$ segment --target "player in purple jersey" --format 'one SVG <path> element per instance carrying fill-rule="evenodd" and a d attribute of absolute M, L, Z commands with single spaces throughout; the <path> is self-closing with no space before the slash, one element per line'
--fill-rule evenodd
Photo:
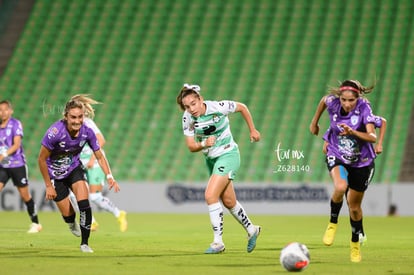
<path fill-rule="evenodd" d="M 374 116 L 374 124 L 375 128 L 379 128 L 379 137 L 378 137 L 374 147 L 375 153 L 378 155 L 382 153 L 383 149 L 383 142 L 386 130 L 387 123 L 385 118 L 384 118 L 380 116 Z M 327 155 L 327 149 L 328 143 L 330 133 L 331 135 L 331 130 L 329 127 L 323 137 L 324 142 L 323 147 L 323 153 Z M 361 245 L 365 242 L 367 241 L 367 237 L 364 231 L 363 227 L 361 227 L 361 232 L 359 236 L 359 241 Z M 346 192 L 345 191 L 345 196 L 347 196 L 348 188 Z"/>
<path fill-rule="evenodd" d="M 238 147 L 233 138 L 230 129 L 228 115 L 236 112 L 240 112 L 246 123 L 250 131 L 250 138 L 251 142 L 258 142 L 260 139 L 260 133 L 255 127 L 252 117 L 246 105 L 242 103 L 228 100 L 218 101 L 210 101 L 204 100 L 200 93 L 200 87 L 197 85 L 191 85 L 185 84 L 177 97 L 177 103 L 184 112 L 183 117 L 183 130 L 185 137 L 186 144 L 191 152 L 203 152 L 210 177 L 205 192 L 205 200 L 208 206 L 214 236 L 214 240 L 205 252 L 207 254 L 217 254 L 222 252 L 226 249 L 222 238 L 223 230 L 223 210 L 220 200 L 233 216 L 244 228 L 248 234 L 247 253 L 252 252 L 256 246 L 256 242 L 262 227 L 253 224 L 242 206 L 237 200 L 233 184 L 235 176 L 240 166 L 240 155 Z"/>
<path fill-rule="evenodd" d="M 363 215 L 361 205 L 364 193 L 372 179 L 375 168 L 374 160 L 376 156 L 373 145 L 377 140 L 374 123 L 375 117 L 368 102 L 361 96 L 372 91 L 373 87 L 365 87 L 355 80 L 345 80 L 339 87 L 331 89 L 331 94 L 323 97 L 318 106 L 310 125 L 311 134 L 318 135 L 319 131 L 319 120 L 323 112 L 327 109 L 330 119 L 330 133 L 327 137 L 326 160 L 327 166 L 334 183 L 334 191 L 331 197 L 331 211 L 330 220 L 323 239 L 325 245 L 332 245 L 337 227 L 339 213 L 343 203 L 343 198 L 348 189 L 346 197 L 349 209 L 352 236 L 350 244 L 351 250 L 350 258 L 352 262 L 361 262 L 361 255 L 359 237 L 363 229 L 362 221 Z"/>
<path fill-rule="evenodd" d="M 29 189 L 27 167 L 22 145 L 23 133 L 23 128 L 20 121 L 12 117 L 13 111 L 11 102 L 4 100 L 0 102 L 0 168 L 0 193 L 10 178 L 11 178 L 25 204 L 32 223 L 31 224 L 28 233 L 37 233 L 41 231 L 42 227 L 39 221 L 35 203 L 32 198 Z"/>
<path fill-rule="evenodd" d="M 80 248 L 82 252 L 91 253 L 93 252 L 88 243 L 90 232 L 92 213 L 88 197 L 89 193 L 85 173 L 83 169 L 79 158 L 83 147 L 87 144 L 91 147 L 99 164 L 103 170 L 108 181 L 109 189 L 113 188 L 116 193 L 120 190 L 119 186 L 112 175 L 107 159 L 101 150 L 95 134 L 92 129 L 83 124 L 85 109 L 84 104 L 77 100 L 71 100 L 65 104 L 64 118 L 54 123 L 46 132 L 43 138 L 38 160 L 39 168 L 44 180 L 46 187 L 46 200 L 54 200 L 60 211 L 65 222 L 68 224 L 71 231 L 75 236 L 81 236 L 81 244 Z M 69 189 L 75 194 L 77 201 L 80 214 L 80 229 L 75 220 L 76 214 L 69 200 Z"/>

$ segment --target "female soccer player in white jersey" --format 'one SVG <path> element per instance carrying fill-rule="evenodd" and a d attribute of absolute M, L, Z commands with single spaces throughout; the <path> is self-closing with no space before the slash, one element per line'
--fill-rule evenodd
<path fill-rule="evenodd" d="M 240 155 L 238 146 L 233 139 L 230 129 L 228 115 L 236 112 L 240 112 L 245 120 L 250 131 L 250 138 L 251 142 L 258 142 L 260 139 L 260 133 L 256 129 L 251 115 L 245 104 L 229 100 L 215 101 L 207 101 L 200 95 L 200 86 L 185 84 L 177 97 L 177 103 L 184 112 L 182 118 L 182 125 L 186 143 L 187 146 L 191 152 L 197 152 L 202 151 L 205 157 L 206 163 L 210 176 L 205 192 L 205 200 L 208 206 L 209 213 L 214 235 L 214 239 L 205 253 L 208 254 L 216 254 L 225 251 L 225 246 L 222 238 L 223 230 L 223 204 L 245 229 L 248 234 L 247 252 L 252 252 L 256 245 L 256 241 L 261 231 L 261 227 L 253 224 L 247 215 L 241 204 L 237 200 L 233 184 L 233 181 L 240 166 Z"/>
<path fill-rule="evenodd" d="M 85 169 L 90 192 L 89 197 L 92 202 L 99 207 L 113 214 L 116 218 L 119 224 L 121 233 L 127 231 L 127 227 L 128 225 L 126 217 L 127 213 L 123 210 L 119 210 L 117 206 L 107 197 L 102 194 L 105 179 L 105 175 L 98 163 L 91 148 L 86 144 L 83 148 L 80 155 L 80 159 Z M 85 107 L 85 111 L 84 124 L 93 130 L 97 138 L 101 148 L 102 153 L 105 142 L 105 138 L 100 130 L 93 120 L 95 115 L 95 111 L 92 105 L 100 103 L 85 94 L 79 94 L 74 96 L 70 99 L 82 102 Z M 99 226 L 93 215 L 92 220 L 91 230 L 96 231 Z M 71 200 L 73 200 L 73 193 L 71 193 Z"/>
<path fill-rule="evenodd" d="M 345 80 L 337 87 L 331 89 L 331 94 L 323 97 L 320 101 L 310 124 L 310 132 L 317 136 L 319 132 L 318 122 L 323 112 L 327 109 L 330 119 L 330 134 L 324 138 L 327 142 L 326 153 L 326 164 L 334 184 L 334 191 L 331 197 L 330 221 L 323 237 L 323 243 L 328 246 L 332 245 L 337 229 L 339 213 L 343 203 L 345 193 L 349 210 L 350 222 L 352 230 L 350 246 L 351 250 L 350 257 L 352 262 L 361 262 L 360 237 L 363 230 L 363 223 L 362 200 L 375 171 L 375 161 L 376 155 L 373 145 L 377 140 L 375 129 L 376 116 L 373 115 L 370 105 L 362 96 L 372 91 L 373 87 L 365 87 L 357 80 Z"/>

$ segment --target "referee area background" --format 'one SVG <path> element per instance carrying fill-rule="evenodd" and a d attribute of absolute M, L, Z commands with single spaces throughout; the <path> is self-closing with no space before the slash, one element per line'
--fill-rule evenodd
<path fill-rule="evenodd" d="M 331 182 L 323 158 L 321 136 L 327 127 L 328 117 L 323 114 L 320 137 L 312 136 L 309 131 L 310 120 L 320 99 L 330 87 L 345 79 L 357 79 L 364 85 L 376 84 L 374 91 L 367 96 L 375 114 L 385 117 L 388 121 L 383 153 L 377 158 L 373 183 L 386 185 L 414 183 L 413 113 L 414 61 L 414 2 L 410 0 L 329 0 L 211 0 L 207 1 L 187 0 L 125 0 L 121 1 L 85 0 L 0 0 L 0 98 L 10 100 L 14 107 L 14 115 L 25 126 L 23 143 L 29 169 L 30 181 L 42 182 L 37 163 L 41 140 L 49 125 L 60 118 L 65 103 L 73 94 L 86 93 L 104 104 L 96 106 L 96 122 L 106 138 L 105 151 L 115 176 L 120 183 L 171 184 L 178 182 L 203 187 L 208 176 L 204 171 L 204 161 L 201 155 L 188 153 L 181 128 L 181 112 L 174 100 L 184 83 L 200 84 L 203 97 L 214 100 L 230 99 L 247 103 L 263 139 L 255 145 L 250 144 L 248 129 L 240 116 L 230 117 L 233 135 L 241 150 L 241 166 L 236 182 L 258 185 L 318 184 Z"/>

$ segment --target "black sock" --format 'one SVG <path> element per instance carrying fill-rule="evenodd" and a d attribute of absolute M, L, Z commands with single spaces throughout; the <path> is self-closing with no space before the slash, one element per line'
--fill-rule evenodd
<path fill-rule="evenodd" d="M 352 242 L 358 242 L 359 240 L 359 234 L 362 233 L 362 219 L 358 221 L 354 221 L 351 219 L 350 218 L 350 222 L 352 230 Z"/>
<path fill-rule="evenodd" d="M 343 201 L 336 203 L 331 200 L 330 202 L 331 210 L 330 218 L 330 222 L 333 223 L 337 224 L 338 222 L 338 218 L 343 202 Z"/>
<path fill-rule="evenodd" d="M 61 217 L 64 219 L 65 223 L 73 223 L 75 222 L 76 214 L 74 214 L 72 215 L 67 217 L 63 216 Z"/>
<path fill-rule="evenodd" d="M 90 200 L 84 200 L 78 201 L 78 205 L 80 214 L 80 226 L 82 239 L 81 241 L 81 245 L 84 244 L 88 244 L 88 240 L 90 235 L 90 231 L 92 219 L 92 213 L 89 201 Z"/>
<path fill-rule="evenodd" d="M 32 222 L 37 224 L 39 223 L 36 208 L 36 206 L 32 198 L 29 201 L 25 202 L 27 210 L 27 211 Z"/>

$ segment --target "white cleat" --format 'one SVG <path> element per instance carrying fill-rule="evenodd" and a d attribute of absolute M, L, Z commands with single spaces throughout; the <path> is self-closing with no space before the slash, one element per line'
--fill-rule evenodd
<path fill-rule="evenodd" d="M 81 252 L 88 253 L 93 253 L 94 251 L 86 244 L 82 244 L 80 247 Z"/>
<path fill-rule="evenodd" d="M 41 224 L 33 223 L 30 226 L 29 231 L 28 229 L 27 233 L 37 233 L 41 231 L 42 230 L 42 226 Z"/>
<path fill-rule="evenodd" d="M 76 221 L 72 223 L 68 223 L 69 228 L 72 233 L 74 236 L 79 237 L 81 236 L 81 232 L 79 224 Z"/>

